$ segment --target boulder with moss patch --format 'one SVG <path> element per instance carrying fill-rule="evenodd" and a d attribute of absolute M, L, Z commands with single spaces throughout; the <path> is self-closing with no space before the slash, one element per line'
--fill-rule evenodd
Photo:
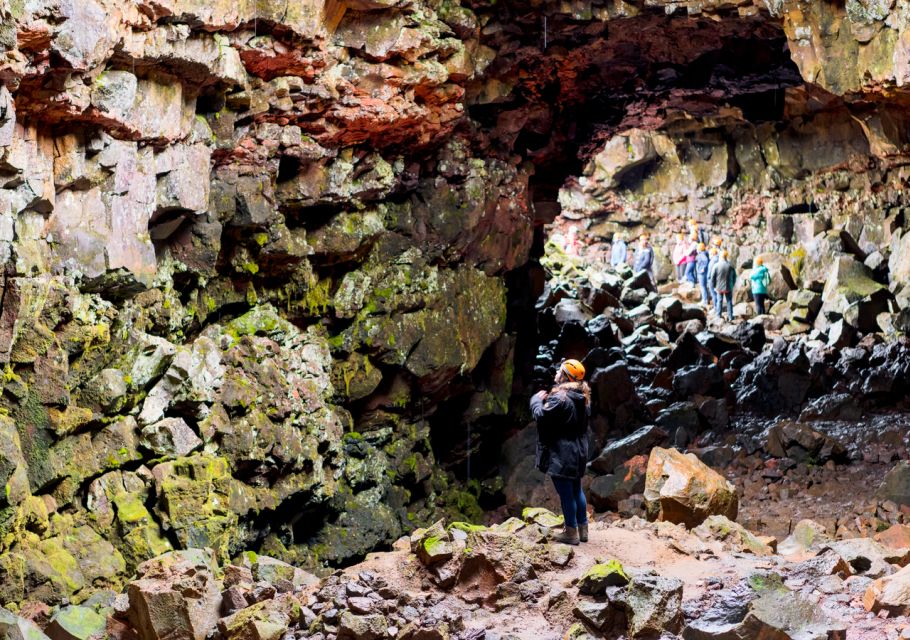
<path fill-rule="evenodd" d="M 738 500 L 735 488 L 729 481 L 703 463 L 693 454 L 683 454 L 675 450 L 656 447 L 651 452 L 648 464 L 644 497 L 646 511 L 650 520 L 662 520 L 694 527 L 700 524 L 711 515 L 722 515 L 735 521 L 738 509 Z"/>

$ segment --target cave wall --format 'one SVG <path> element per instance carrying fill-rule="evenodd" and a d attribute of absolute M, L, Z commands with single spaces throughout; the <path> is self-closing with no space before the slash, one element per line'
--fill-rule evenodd
<path fill-rule="evenodd" d="M 520 372 L 513 367 L 534 287 L 524 282 L 536 226 L 554 217 L 561 187 L 567 215 L 588 215 L 604 203 L 636 194 L 640 215 L 658 225 L 674 180 L 657 170 L 629 189 L 594 194 L 567 181 L 615 135 L 634 130 L 672 156 L 673 148 L 709 149 L 707 185 L 688 183 L 686 196 L 750 229 L 761 216 L 731 214 L 729 203 L 747 174 L 761 184 L 792 164 L 806 186 L 828 167 L 822 162 L 803 175 L 805 149 L 822 130 L 763 126 L 737 105 L 811 82 L 826 96 L 872 104 L 864 125 L 838 116 L 827 154 L 837 158 L 845 139 L 868 157 L 890 156 L 895 119 L 884 118 L 890 100 L 900 103 L 901 10 L 857 18 L 855 8 L 736 2 L 638 4 L 581 0 L 542 1 L 348 0 L 344 2 L 235 0 L 0 0 L 0 256 L 4 265 L 0 317 L 0 484 L 0 602 L 84 600 L 96 587 L 119 586 L 139 561 L 176 546 L 212 546 L 224 557 L 251 547 L 310 566 L 347 563 L 445 510 L 478 519 L 477 493 L 456 486 L 436 462 L 451 445 L 439 428 L 486 420 L 508 428 L 509 400 Z M 734 157 L 776 144 L 781 159 L 733 172 Z M 739 42 L 734 76 L 713 84 L 711 69 Z M 839 59 L 853 48 L 879 54 L 851 56 L 849 79 L 834 81 Z M 867 190 L 880 195 L 879 184 L 900 185 L 900 169 L 890 168 Z M 660 132 L 669 114 L 693 128 Z M 845 35 L 858 20 L 870 27 L 858 41 Z M 767 198 L 796 203 L 778 184 Z M 714 154 L 727 157 L 725 175 L 713 171 Z"/>
<path fill-rule="evenodd" d="M 309 566 L 349 562 L 443 511 L 480 518 L 475 495 L 453 485 L 436 463 L 429 432 L 438 403 L 459 395 L 474 416 L 505 413 L 511 391 L 507 362 L 514 340 L 507 332 L 505 273 L 526 263 L 532 231 L 524 194 L 530 171 L 465 122 L 465 82 L 484 65 L 475 16 L 455 5 L 420 2 L 233 2 L 65 0 L 0 4 L 0 251 L 4 267 L 2 293 L 0 439 L 0 603 L 80 601 L 101 586 L 119 586 L 142 560 L 176 547 L 210 546 L 223 557 L 258 548 Z"/>

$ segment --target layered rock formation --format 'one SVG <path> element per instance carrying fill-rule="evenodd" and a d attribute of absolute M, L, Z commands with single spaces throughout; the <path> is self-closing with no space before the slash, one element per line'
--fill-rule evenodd
<path fill-rule="evenodd" d="M 787 246 L 792 284 L 813 293 L 836 262 L 841 275 L 819 318 L 854 318 L 864 331 L 884 312 L 899 331 L 904 265 L 905 19 L 901 6 L 729 2 L 632 4 L 596 1 L 307 0 L 300 2 L 161 0 L 0 0 L 0 258 L 4 264 L 0 340 L 3 373 L 0 407 L 0 602 L 85 600 L 95 588 L 121 585 L 142 561 L 175 547 L 211 547 L 222 561 L 250 547 L 312 566 L 346 564 L 446 510 L 478 515 L 477 493 L 456 488 L 436 460 L 473 452 L 460 445 L 465 425 L 502 434 L 513 385 L 535 353 L 529 301 L 539 292 L 525 272 L 537 224 L 562 213 L 607 240 L 618 224 L 672 229 L 682 214 L 735 230 L 743 266 L 757 253 Z M 870 310 L 849 315 L 858 300 Z"/>
<path fill-rule="evenodd" d="M 0 221 L 4 270 L 0 350 L 4 367 L 0 507 L 0 602 L 83 600 L 96 588 L 121 585 L 143 560 L 175 548 L 210 547 L 223 559 L 257 547 L 312 566 L 349 562 L 441 511 L 477 513 L 476 495 L 457 489 L 435 465 L 429 422 L 440 400 L 463 396 L 475 417 L 506 411 L 512 375 L 492 366 L 512 359 L 503 274 L 527 261 L 532 231 L 524 194 L 529 170 L 463 122 L 465 84 L 485 63 L 476 20 L 468 9 L 424 3 L 102 2 L 0 3 Z"/>

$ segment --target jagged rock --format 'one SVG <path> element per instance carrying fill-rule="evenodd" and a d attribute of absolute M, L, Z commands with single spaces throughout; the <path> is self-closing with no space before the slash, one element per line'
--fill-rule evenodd
<path fill-rule="evenodd" d="M 684 398 L 694 395 L 722 395 L 722 387 L 724 382 L 723 373 L 717 365 L 711 364 L 688 367 L 677 371 L 673 379 L 673 388 L 677 395 Z"/>
<path fill-rule="evenodd" d="M 141 428 L 140 443 L 160 456 L 177 457 L 187 455 L 198 447 L 202 445 L 202 441 L 182 418 L 165 418 L 159 421 Z"/>
<path fill-rule="evenodd" d="M 826 549 L 819 552 L 816 556 L 803 561 L 792 567 L 788 578 L 798 580 L 815 580 L 834 575 L 845 577 L 853 576 L 853 570 L 850 564 L 840 555 L 832 549 Z"/>
<path fill-rule="evenodd" d="M 776 574 L 757 574 L 730 590 L 721 593 L 711 608 L 695 621 L 686 626 L 682 633 L 684 640 L 717 640 L 736 637 L 747 638 L 767 637 L 846 640 L 846 630 L 843 626 L 827 618 L 820 608 L 787 589 Z"/>
<path fill-rule="evenodd" d="M 356 615 L 349 612 L 344 612 L 341 617 L 338 629 L 338 635 L 339 639 L 359 640 L 379 640 L 387 636 L 388 622 L 382 614 Z"/>
<path fill-rule="evenodd" d="M 445 529 L 441 520 L 425 530 L 419 528 L 411 537 L 411 544 L 412 550 L 425 565 L 430 566 L 443 563 L 451 559 L 455 552 L 455 547 L 451 542 L 450 535 Z"/>
<path fill-rule="evenodd" d="M 875 534 L 874 540 L 886 547 L 894 550 L 910 548 L 910 525 L 896 524 L 885 530 Z"/>
<path fill-rule="evenodd" d="M 672 437 L 682 430 L 694 435 L 699 432 L 701 423 L 698 410 L 693 402 L 679 402 L 673 404 L 659 412 L 655 419 L 656 424 Z"/>
<path fill-rule="evenodd" d="M 761 556 L 773 555 L 774 550 L 741 525 L 722 515 L 711 515 L 706 520 L 693 530 L 693 533 L 703 540 L 719 540 L 728 544 L 734 549 L 741 552 L 746 552 Z"/>
<path fill-rule="evenodd" d="M 577 300 L 563 299 L 558 302 L 554 308 L 554 316 L 557 322 L 561 325 L 571 323 L 576 323 L 582 325 L 586 324 L 591 319 L 591 315 Z"/>
<path fill-rule="evenodd" d="M 46 629 L 47 636 L 53 640 L 87 640 L 104 637 L 106 630 L 106 617 L 86 606 L 71 606 L 60 609 L 52 618 Z"/>
<path fill-rule="evenodd" d="M 747 349 L 758 352 L 762 349 L 767 340 L 766 333 L 763 325 L 755 322 L 746 322 L 738 324 L 730 336 Z"/>
<path fill-rule="evenodd" d="M 805 519 L 797 523 L 788 537 L 779 543 L 777 551 L 782 555 L 788 555 L 803 554 L 820 550 L 826 544 L 831 540 L 825 527 L 811 520 Z"/>
<path fill-rule="evenodd" d="M 783 421 L 773 426 L 768 433 L 765 449 L 770 455 L 780 458 L 786 457 L 801 461 L 811 460 L 821 463 L 830 459 L 843 460 L 846 455 L 846 449 L 839 442 L 820 432 L 813 430 L 807 425 L 791 421 Z"/>
<path fill-rule="evenodd" d="M 615 468 L 613 474 L 599 476 L 592 481 L 587 491 L 588 500 L 597 511 L 617 510 L 620 501 L 627 499 L 632 495 L 644 493 L 647 465 L 647 456 L 639 455 L 628 460 Z"/>
<path fill-rule="evenodd" d="M 638 573 L 633 576 L 623 599 L 628 614 L 628 631 L 631 638 L 643 637 L 666 632 L 677 633 L 682 625 L 682 606 L 683 584 L 680 580 L 647 573 Z"/>
<path fill-rule="evenodd" d="M 799 422 L 804 422 L 818 420 L 834 420 L 857 421 L 862 417 L 862 408 L 854 397 L 849 394 L 830 394 L 814 400 L 805 407 L 800 414 Z"/>
<path fill-rule="evenodd" d="M 257 581 L 264 581 L 276 587 L 280 582 L 285 581 L 296 587 L 311 586 L 320 582 L 317 577 L 299 568 L 277 559 L 255 553 L 252 557 L 247 556 L 250 561 L 251 577 Z"/>
<path fill-rule="evenodd" d="M 886 475 L 883 480 L 876 493 L 879 498 L 885 500 L 890 500 L 898 504 L 910 505 L 910 464 L 906 461 L 899 461 Z"/>
<path fill-rule="evenodd" d="M 869 538 L 860 538 L 829 542 L 823 545 L 822 550 L 829 549 L 833 551 L 849 564 L 855 574 L 876 578 L 892 573 L 893 569 L 891 565 L 905 566 L 910 560 L 910 549 L 890 549 Z"/>
<path fill-rule="evenodd" d="M 189 640 L 203 640 L 213 631 L 220 616 L 221 598 L 221 587 L 215 576 L 217 566 L 212 550 L 191 549 L 172 552 L 146 562 L 138 567 L 138 579 L 130 583 L 128 590 L 130 606 L 130 620 L 142 640 L 161 640 L 167 638 Z"/>
<path fill-rule="evenodd" d="M 563 518 L 544 508 L 534 507 L 528 507 L 523 510 L 522 514 L 522 518 L 525 522 L 539 525 L 543 527 L 555 527 L 563 525 Z"/>
<path fill-rule="evenodd" d="M 626 626 L 625 616 L 624 611 L 615 604 L 611 602 L 598 602 L 580 601 L 575 605 L 574 614 L 588 625 L 599 631 L 605 631 L 615 629 L 621 629 Z M 583 636 L 575 634 L 567 637 L 583 637 Z"/>
<path fill-rule="evenodd" d="M 607 444 L 598 456 L 589 463 L 589 468 L 596 473 L 604 474 L 611 473 L 620 465 L 634 456 L 648 451 L 656 445 L 663 444 L 668 436 L 667 432 L 656 426 L 650 425 L 641 428 L 628 436 Z"/>
<path fill-rule="evenodd" d="M 691 454 L 684 454 L 672 449 L 653 448 L 649 459 L 644 496 L 646 509 L 649 519 L 666 521 L 683 524 L 689 527 L 696 527 L 711 515 L 723 515 L 731 520 L 735 520 L 738 508 L 738 500 L 734 486 Z"/>
<path fill-rule="evenodd" d="M 223 637 L 232 640 L 280 640 L 287 631 L 290 626 L 296 622 L 300 614 L 301 604 L 292 594 L 280 594 L 273 599 L 269 599 L 254 604 L 218 621 L 218 630 Z"/>
<path fill-rule="evenodd" d="M 30 621 L 16 615 L 4 608 L 0 608 L 0 634 L 6 640 L 45 640 L 49 637 L 42 632 L 40 628 Z"/>
<path fill-rule="evenodd" d="M 872 583 L 865 592 L 863 596 L 863 604 L 867 611 L 879 612 L 884 611 L 894 615 L 907 615 L 910 611 L 910 567 L 906 567 L 890 575 L 880 578 Z"/>

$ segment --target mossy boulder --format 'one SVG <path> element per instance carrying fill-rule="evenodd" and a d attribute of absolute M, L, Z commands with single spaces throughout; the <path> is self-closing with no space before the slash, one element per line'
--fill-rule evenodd
<path fill-rule="evenodd" d="M 445 529 L 443 521 L 439 520 L 427 529 L 418 529 L 412 534 L 410 539 L 412 552 L 416 554 L 422 563 L 427 566 L 431 566 L 443 563 L 453 558 L 455 550 L 450 535 Z"/>
<path fill-rule="evenodd" d="M 291 594 L 280 595 L 273 599 L 264 600 L 224 618 L 218 621 L 218 628 L 221 636 L 227 640 L 279 640 L 287 631 L 290 626 L 299 620 L 302 609 L 301 603 Z"/>
<path fill-rule="evenodd" d="M 584 594 L 596 596 L 604 594 L 607 587 L 619 587 L 627 585 L 630 579 L 619 562 L 614 559 L 593 565 L 581 577 L 578 584 L 579 591 Z"/>
<path fill-rule="evenodd" d="M 564 522 L 563 516 L 554 513 L 542 507 L 525 507 L 522 512 L 522 518 L 526 523 L 531 523 L 550 528 L 555 527 L 562 526 Z"/>
<path fill-rule="evenodd" d="M 89 607 L 83 606 L 68 606 L 60 609 L 52 618 L 46 629 L 47 635 L 53 640 L 90 640 L 103 637 L 105 633 L 107 620 L 106 616 Z"/>
<path fill-rule="evenodd" d="M 773 549 L 741 525 L 722 515 L 711 515 L 704 522 L 693 530 L 694 534 L 705 540 L 719 540 L 728 544 L 737 551 L 750 553 L 760 556 L 769 556 L 774 554 Z"/>
<path fill-rule="evenodd" d="M 224 558 L 230 557 L 229 549 L 239 534 L 237 528 L 238 514 L 231 509 L 231 498 L 236 481 L 231 476 L 229 464 L 225 458 L 201 453 L 156 465 L 152 470 L 158 501 L 156 508 L 165 526 L 171 529 L 184 548 L 196 548 L 209 547 L 216 550 Z"/>

